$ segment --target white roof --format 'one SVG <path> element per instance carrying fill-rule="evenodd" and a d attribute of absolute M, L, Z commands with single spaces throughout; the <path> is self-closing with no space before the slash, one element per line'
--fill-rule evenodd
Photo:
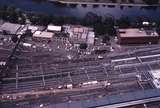
<path fill-rule="evenodd" d="M 160 88 L 160 69 L 158 69 L 150 71 L 150 73 L 152 76 L 152 81 L 156 88 Z"/>
<path fill-rule="evenodd" d="M 37 31 L 36 30 L 35 35 L 40 35 L 41 33 L 41 31 Z"/>
<path fill-rule="evenodd" d="M 33 37 L 42 38 L 52 38 L 54 34 L 55 33 L 50 32 L 46 32 L 36 31 L 33 35 Z"/>
<path fill-rule="evenodd" d="M 60 26 L 48 25 L 47 30 L 52 31 L 61 31 L 61 28 L 63 27 Z"/>
<path fill-rule="evenodd" d="M 123 37 L 152 37 L 150 36 L 154 37 L 158 37 L 158 33 L 157 32 L 152 30 L 149 30 L 145 31 L 147 30 L 142 30 L 135 28 L 130 28 L 126 29 L 119 29 L 120 36 Z M 149 33 L 146 32 L 151 32 Z"/>
<path fill-rule="evenodd" d="M 95 37 L 95 33 L 93 32 L 89 32 L 88 35 L 90 37 Z"/>
<path fill-rule="evenodd" d="M 83 33 L 81 37 L 82 39 L 86 39 L 87 35 L 86 33 Z"/>
<path fill-rule="evenodd" d="M 152 70 L 151 73 L 152 74 L 154 78 L 159 79 L 160 79 L 160 70 Z"/>
<path fill-rule="evenodd" d="M 35 26 L 30 25 L 29 27 L 28 25 L 28 29 L 33 30 L 38 30 L 38 28 L 39 27 Z"/>
<path fill-rule="evenodd" d="M 159 80 L 155 79 L 154 81 L 153 79 L 153 84 L 157 87 L 155 88 L 160 88 L 160 84 Z"/>
<path fill-rule="evenodd" d="M 14 34 L 20 29 L 21 25 L 19 24 L 9 23 L 7 22 L 3 24 L 0 28 L 2 30 L 8 31 L 13 34 Z"/>
<path fill-rule="evenodd" d="M 149 25 L 149 22 L 144 22 L 141 24 L 145 25 Z"/>
<path fill-rule="evenodd" d="M 5 65 L 7 63 L 4 61 L 0 61 L 0 65 Z"/>
<path fill-rule="evenodd" d="M 88 39 L 87 43 L 90 44 L 94 44 L 95 33 L 93 32 L 89 32 L 88 35 Z"/>
<path fill-rule="evenodd" d="M 23 46 L 30 47 L 33 45 L 29 43 L 23 43 Z"/>

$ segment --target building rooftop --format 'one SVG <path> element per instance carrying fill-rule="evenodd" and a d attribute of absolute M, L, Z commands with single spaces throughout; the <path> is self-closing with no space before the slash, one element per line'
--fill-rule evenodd
<path fill-rule="evenodd" d="M 50 31 L 56 31 L 60 32 L 62 28 L 61 26 L 48 25 L 47 30 Z"/>
<path fill-rule="evenodd" d="M 86 43 L 93 44 L 94 43 L 95 33 L 93 32 L 89 32 L 88 35 L 88 42 Z"/>
<path fill-rule="evenodd" d="M 33 37 L 40 38 L 52 38 L 54 34 L 55 33 L 50 32 L 46 32 L 36 31 L 33 35 Z"/>
<path fill-rule="evenodd" d="M 94 43 L 95 33 L 93 32 L 93 28 L 83 26 L 79 25 L 74 26 L 76 25 L 71 25 L 69 26 L 62 26 L 65 28 L 65 32 L 70 34 L 69 35 L 69 36 L 73 43 L 84 43 L 85 42 L 89 44 L 93 44 Z"/>
<path fill-rule="evenodd" d="M 158 69 L 159 70 L 155 70 L 151 71 L 152 74 L 154 78 L 159 79 L 160 79 L 160 70 Z"/>
<path fill-rule="evenodd" d="M 136 28 L 131 28 L 127 29 L 120 29 L 118 30 L 120 34 L 121 37 L 147 37 L 154 36 L 154 37 L 158 36 L 158 33 L 156 31 L 152 30 L 147 30 L 141 29 L 143 30 Z"/>
<path fill-rule="evenodd" d="M 28 26 L 28 29 L 31 30 L 32 34 L 33 33 L 38 30 L 38 27 L 37 26 L 33 26 L 32 25 Z"/>
<path fill-rule="evenodd" d="M 0 29 L 10 33 L 12 34 L 16 34 L 19 29 L 20 29 L 21 25 L 19 24 L 8 23 L 4 23 L 0 28 Z"/>

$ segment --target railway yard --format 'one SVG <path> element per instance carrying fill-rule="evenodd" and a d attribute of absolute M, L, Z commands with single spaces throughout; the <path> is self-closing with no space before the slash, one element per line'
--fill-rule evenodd
<path fill-rule="evenodd" d="M 38 104 L 42 102 L 47 105 L 52 103 L 56 104 L 66 102 L 78 101 L 83 100 L 87 100 L 93 98 L 101 98 L 105 96 L 112 95 L 134 92 L 139 91 L 143 91 L 153 89 L 159 89 L 152 83 L 152 78 L 150 74 L 151 71 L 160 70 L 160 45 L 146 45 L 122 46 L 118 50 L 112 51 L 101 54 L 95 54 L 93 48 L 87 49 L 87 51 L 91 53 L 86 54 L 75 47 L 65 44 L 60 40 L 55 40 L 49 44 L 45 44 L 33 42 L 34 45 L 31 47 L 25 47 L 20 44 L 12 60 L 8 71 L 5 72 L 5 76 L 1 78 L 0 89 L 0 98 L 1 102 L 18 101 L 30 99 L 32 100 L 37 99 Z M 0 40 L 0 51 L 1 69 L 3 68 L 3 64 L 11 53 L 16 43 L 11 42 L 9 38 L 6 38 L 6 40 Z M 30 107 L 28 103 L 22 102 L 15 107 L 27 106 L 26 108 Z M 95 47 L 104 47 L 103 45 Z"/>

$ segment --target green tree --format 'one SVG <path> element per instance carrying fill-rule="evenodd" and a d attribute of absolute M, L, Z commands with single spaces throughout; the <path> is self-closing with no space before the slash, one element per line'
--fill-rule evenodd
<path fill-rule="evenodd" d="M 81 49 L 86 49 L 88 47 L 86 43 L 81 43 L 79 47 Z"/>
<path fill-rule="evenodd" d="M 105 17 L 105 19 L 103 23 L 105 24 L 106 32 L 108 35 L 115 35 L 115 28 L 114 30 L 115 20 L 111 17 Z"/>
<path fill-rule="evenodd" d="M 158 4 L 159 2 L 159 0 L 143 0 L 145 3 L 150 5 L 154 4 Z"/>
<path fill-rule="evenodd" d="M 116 21 L 116 24 L 121 28 L 126 28 L 130 27 L 130 21 L 128 17 L 126 16 L 122 16 L 121 18 Z"/>
<path fill-rule="evenodd" d="M 82 25 L 89 26 L 94 26 L 96 24 L 101 23 L 102 19 L 103 18 L 91 12 L 88 12 L 85 16 L 82 21 Z"/>

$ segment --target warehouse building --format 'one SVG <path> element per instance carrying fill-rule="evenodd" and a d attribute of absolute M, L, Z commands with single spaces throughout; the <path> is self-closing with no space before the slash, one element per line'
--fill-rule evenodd
<path fill-rule="evenodd" d="M 71 43 L 75 44 L 86 43 L 91 45 L 94 44 L 95 33 L 93 32 L 93 28 L 81 26 L 82 25 L 75 25 L 77 26 L 71 25 L 65 25 L 64 27 L 63 25 L 64 31 L 64 32 L 69 34 L 69 39 L 71 42 Z"/>
<path fill-rule="evenodd" d="M 33 40 L 38 41 L 42 41 L 40 42 L 45 41 L 51 41 L 54 35 L 55 34 L 51 32 L 47 32 L 43 31 L 45 32 L 37 31 L 33 34 Z"/>
<path fill-rule="evenodd" d="M 61 26 L 49 25 L 48 24 L 47 31 L 52 32 L 61 32 L 62 28 Z"/>
<path fill-rule="evenodd" d="M 138 28 L 130 28 L 128 29 L 118 29 L 117 31 L 118 43 L 121 44 L 142 44 L 146 43 L 153 44 L 158 43 L 159 39 L 159 37 L 158 33 L 154 30 L 136 29 Z"/>
<path fill-rule="evenodd" d="M 37 31 L 44 31 L 46 28 L 44 26 L 40 26 L 30 25 L 28 26 L 28 30 L 31 30 L 32 33 L 35 33 Z"/>
<path fill-rule="evenodd" d="M 17 30 L 20 30 L 21 26 L 20 24 L 8 23 L 9 22 L 5 23 L 0 27 L 0 32 L 4 33 L 3 32 L 10 34 L 15 34 L 19 31 Z"/>

